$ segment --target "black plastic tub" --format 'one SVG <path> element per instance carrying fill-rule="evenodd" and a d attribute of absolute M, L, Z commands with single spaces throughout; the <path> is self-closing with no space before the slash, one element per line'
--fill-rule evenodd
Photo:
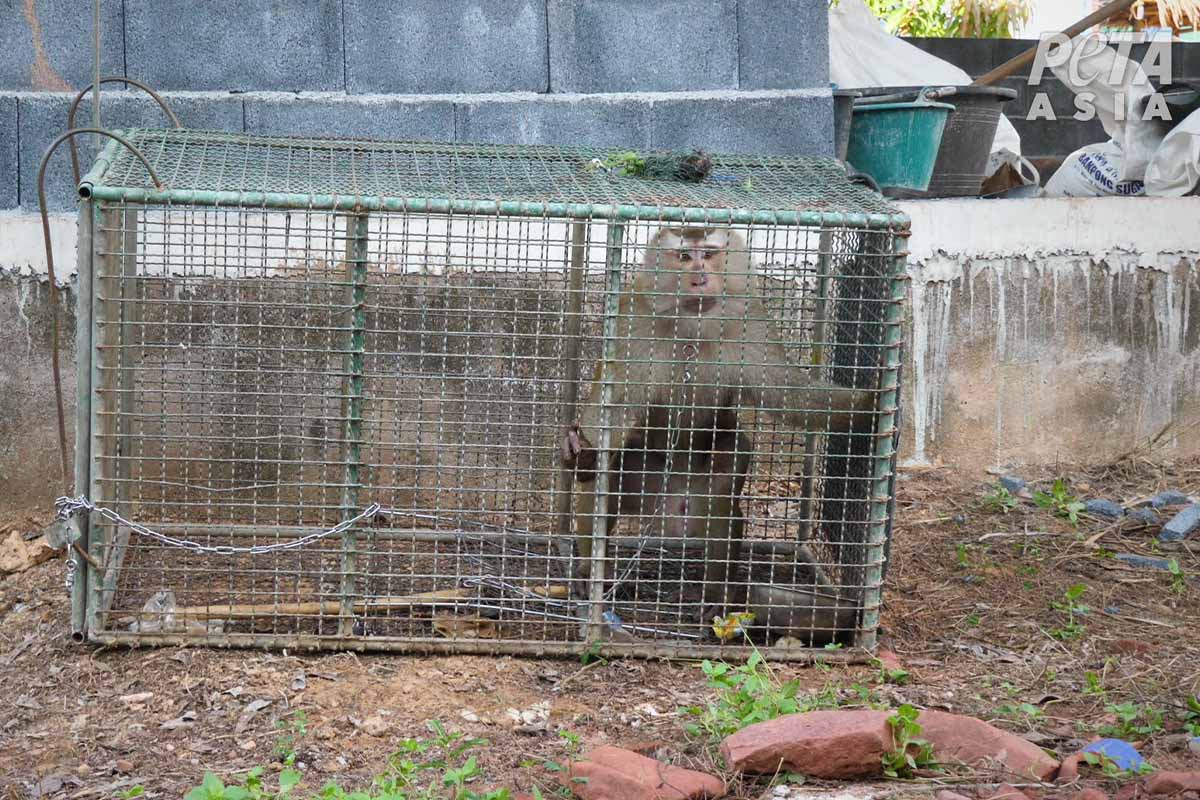
<path fill-rule="evenodd" d="M 939 100 L 953 104 L 956 108 L 947 121 L 933 174 L 928 188 L 924 191 L 903 190 L 899 197 L 951 197 L 978 196 L 985 178 L 992 144 L 1004 104 L 1016 98 L 1018 92 L 1008 88 L 984 86 L 952 86 L 953 94 L 939 96 Z M 914 99 L 924 87 L 871 87 L 854 90 L 863 94 L 861 102 L 883 95 L 900 95 Z"/>

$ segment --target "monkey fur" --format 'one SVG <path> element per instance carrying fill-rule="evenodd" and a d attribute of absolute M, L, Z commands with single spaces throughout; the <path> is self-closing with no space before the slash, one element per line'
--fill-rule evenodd
<path fill-rule="evenodd" d="M 753 442 L 738 427 L 738 409 L 757 407 L 778 415 L 794 430 L 849 432 L 857 415 L 869 413 L 875 397 L 869 392 L 832 385 L 787 362 L 783 345 L 770 336 L 767 311 L 754 293 L 754 271 L 742 235 L 726 228 L 661 228 L 652 238 L 630 288 L 619 299 L 615 360 L 596 364 L 590 393 L 577 424 L 565 431 L 561 444 L 562 465 L 575 472 L 577 539 L 581 561 L 575 576 L 589 578 L 595 496 L 588 488 L 596 480 L 602 389 L 611 386 L 609 482 L 605 529 L 612 532 L 622 516 L 633 520 L 642 534 L 705 542 L 703 623 L 715 611 L 746 603 L 744 586 L 732 597 L 731 574 L 739 559 L 744 520 L 739 501 L 750 467 Z"/>

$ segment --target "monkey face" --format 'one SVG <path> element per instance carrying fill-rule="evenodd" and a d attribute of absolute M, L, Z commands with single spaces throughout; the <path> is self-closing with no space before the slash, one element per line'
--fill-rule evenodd
<path fill-rule="evenodd" d="M 648 246 L 645 265 L 634 281 L 634 291 L 647 299 L 657 314 L 682 315 L 704 315 L 727 304 L 731 297 L 744 296 L 748 261 L 743 240 L 738 234 L 727 229 L 701 228 L 666 228 L 659 231 Z"/>

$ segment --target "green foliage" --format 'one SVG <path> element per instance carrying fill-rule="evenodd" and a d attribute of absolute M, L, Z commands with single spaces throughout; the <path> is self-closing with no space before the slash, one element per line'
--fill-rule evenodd
<path fill-rule="evenodd" d="M 281 719 L 277 721 L 275 726 L 280 732 L 276 740 L 275 753 L 283 764 L 289 767 L 294 766 L 297 758 L 297 748 L 300 741 L 308 734 L 308 720 L 305 710 L 296 710 L 286 719 Z"/>
<path fill-rule="evenodd" d="M 1037 722 L 1043 720 L 1045 716 L 1044 710 L 1037 706 L 1026 702 L 1024 702 L 1014 705 L 1004 705 L 999 707 L 996 713 L 1000 715 L 1016 719 L 1024 719 L 1029 722 Z"/>
<path fill-rule="evenodd" d="M 996 513 L 1006 514 L 1012 511 L 1019 503 L 1018 499 L 1012 495 L 1008 489 L 998 483 L 994 490 L 984 498 L 984 504 L 987 509 Z"/>
<path fill-rule="evenodd" d="M 448 732 L 438 720 L 426 724 L 433 737 L 426 739 L 405 739 L 388 759 L 387 766 L 367 790 L 348 791 L 335 782 L 326 783 L 317 794 L 307 796 L 321 800 L 508 800 L 510 793 L 506 788 L 480 794 L 469 787 L 482 774 L 476 759 L 469 751 L 487 744 L 486 740 L 471 738 L 460 732 Z M 253 768 L 241 783 L 226 784 L 214 774 L 208 773 L 201 784 L 186 795 L 185 800 L 287 800 L 302 782 L 303 775 L 291 767 L 288 756 L 294 761 L 294 751 L 278 747 L 288 765 L 278 774 L 278 789 L 269 789 L 263 780 L 264 768 Z M 307 718 L 294 716 L 287 727 L 303 736 L 307 729 Z M 296 740 L 281 738 L 281 742 Z"/>
<path fill-rule="evenodd" d="M 1180 594 L 1186 593 L 1187 589 L 1187 578 L 1177 559 L 1171 558 L 1168 563 L 1168 570 L 1171 576 L 1171 587 L 1173 592 Z"/>
<path fill-rule="evenodd" d="M 760 652 L 755 650 L 743 665 L 735 666 L 722 662 L 703 661 L 701 665 L 709 687 L 716 690 L 716 698 L 703 707 L 695 706 L 681 710 L 696 720 L 684 726 L 689 734 L 715 740 L 723 738 L 749 725 L 788 714 L 839 708 L 849 704 L 876 707 L 880 705 L 868 687 L 857 683 L 852 689 L 857 699 L 846 702 L 835 684 L 826 684 L 819 692 L 801 693 L 798 680 L 780 681 Z M 907 673 L 901 669 L 888 672 L 902 674 L 907 678 Z"/>
<path fill-rule="evenodd" d="M 1108 737 L 1134 740 L 1158 733 L 1163 730 L 1163 712 L 1149 704 L 1121 703 L 1105 705 L 1105 710 L 1116 717 L 1116 723 L 1103 725 L 1098 728 L 1098 733 Z"/>
<path fill-rule="evenodd" d="M 1030 0 L 867 0 L 868 6 L 893 35 L 937 37 L 1011 38 L 1022 24 L 1028 21 L 1030 12 Z"/>
<path fill-rule="evenodd" d="M 894 778 L 910 778 L 916 770 L 936 766 L 933 757 L 932 745 L 926 741 L 919 738 L 922 732 L 922 727 L 918 721 L 919 713 L 915 707 L 905 704 L 896 709 L 895 713 L 887 720 L 893 736 L 893 750 L 883 755 L 882 760 L 885 775 Z"/>
<path fill-rule="evenodd" d="M 1185 729 L 1191 737 L 1200 737 L 1200 697 L 1188 697 L 1183 721 Z"/>
<path fill-rule="evenodd" d="M 1069 520 L 1071 524 L 1077 526 L 1080 513 L 1084 510 L 1085 505 L 1075 496 L 1070 493 L 1064 480 L 1060 478 L 1055 480 L 1050 493 L 1043 492 L 1038 490 L 1033 493 L 1034 502 L 1039 507 L 1052 510 L 1055 515 Z"/>
<path fill-rule="evenodd" d="M 1089 588 L 1084 584 L 1075 584 L 1068 588 L 1063 594 L 1061 601 L 1055 601 L 1051 603 L 1052 608 L 1066 615 L 1066 623 L 1060 628 L 1052 629 L 1049 633 L 1054 638 L 1065 641 L 1077 638 L 1085 631 L 1085 626 L 1077 621 L 1077 616 L 1086 615 L 1090 610 L 1089 606 L 1077 602 Z"/>
<path fill-rule="evenodd" d="M 796 698 L 800 686 L 797 680 L 780 682 L 759 652 L 754 651 L 744 665 L 732 666 L 723 662 L 703 661 L 701 665 L 709 687 L 717 690 L 717 699 L 702 708 L 696 706 L 685 710 L 698 720 L 686 726 L 690 734 L 722 738 L 748 725 L 799 711 L 802 706 Z"/>
<path fill-rule="evenodd" d="M 1098 673 L 1089 670 L 1084 672 L 1085 686 L 1083 690 L 1083 694 L 1088 695 L 1104 696 L 1105 692 L 1101 679 Z"/>

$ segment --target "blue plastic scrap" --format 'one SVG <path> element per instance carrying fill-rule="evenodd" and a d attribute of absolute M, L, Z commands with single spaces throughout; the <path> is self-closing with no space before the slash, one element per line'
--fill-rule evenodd
<path fill-rule="evenodd" d="M 1119 770 L 1136 771 L 1141 768 L 1145 761 L 1137 750 L 1130 744 L 1121 739 L 1098 739 L 1085 746 L 1081 751 L 1100 754 L 1109 759 Z"/>

